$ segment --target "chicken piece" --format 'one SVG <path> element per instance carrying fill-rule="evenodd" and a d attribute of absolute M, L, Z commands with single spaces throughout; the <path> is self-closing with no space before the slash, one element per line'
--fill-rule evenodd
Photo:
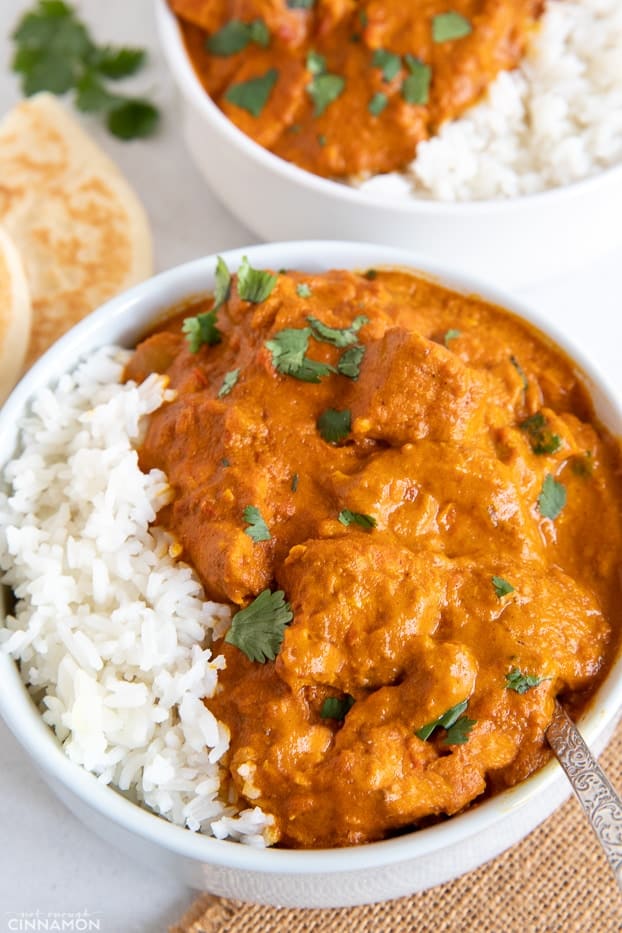
<path fill-rule="evenodd" d="M 391 328 L 382 339 L 369 345 L 364 357 L 352 407 L 352 432 L 355 437 L 379 439 L 396 446 L 428 438 L 433 441 L 469 441 L 475 444 L 484 430 L 486 385 L 485 375 L 469 368 L 454 354 L 436 343 L 404 329 Z"/>

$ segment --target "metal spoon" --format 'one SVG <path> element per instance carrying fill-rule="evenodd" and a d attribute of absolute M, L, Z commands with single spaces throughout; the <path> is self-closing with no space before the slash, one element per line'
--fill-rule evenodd
<path fill-rule="evenodd" d="M 547 739 L 566 775 L 607 857 L 621 891 L 622 887 L 622 801 L 585 743 L 578 729 L 560 704 L 556 702 L 554 716 L 546 732 Z"/>

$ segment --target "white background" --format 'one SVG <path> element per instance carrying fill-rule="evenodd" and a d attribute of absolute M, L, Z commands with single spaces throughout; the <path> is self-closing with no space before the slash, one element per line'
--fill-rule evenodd
<path fill-rule="evenodd" d="M 87 909 L 101 918 L 101 929 L 107 933 L 161 933 L 190 905 L 193 894 L 172 880 L 154 874 L 101 842 L 71 816 L 40 780 L 14 738 L 0 722 L 0 931 L 8 928 L 9 917 L 27 911 L 75 912 Z M 179 105 L 158 48 L 150 0 L 82 0 L 77 4 L 97 41 L 141 45 L 150 51 L 150 66 L 136 79 L 137 87 L 158 102 L 165 118 L 158 137 L 144 142 L 120 143 L 108 136 L 93 119 L 83 118 L 86 126 L 121 167 L 143 200 L 154 231 L 157 271 L 207 253 L 251 243 L 257 238 L 229 215 L 204 184 L 185 151 L 178 127 Z M 521 296 L 543 311 L 601 367 L 622 393 L 622 368 L 619 361 L 622 338 L 622 303 L 619 270 L 622 265 L 622 221 L 618 243 L 611 243 L 611 253 L 590 268 L 574 272 L 564 280 L 541 284 L 523 292 Z M 7 38 L 22 10 L 30 6 L 29 0 L 0 0 L 0 118 L 19 98 L 18 83 L 10 72 L 11 44 Z"/>

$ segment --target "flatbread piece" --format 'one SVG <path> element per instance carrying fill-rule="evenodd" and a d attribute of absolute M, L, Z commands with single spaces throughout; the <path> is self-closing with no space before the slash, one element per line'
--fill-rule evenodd
<path fill-rule="evenodd" d="M 30 335 L 31 315 L 31 302 L 25 275 L 19 255 L 9 236 L 0 228 L 0 404 L 2 403 L 19 377 L 25 357 Z"/>

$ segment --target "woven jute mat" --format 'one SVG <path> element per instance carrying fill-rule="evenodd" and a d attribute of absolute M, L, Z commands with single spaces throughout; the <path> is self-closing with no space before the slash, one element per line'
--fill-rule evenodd
<path fill-rule="evenodd" d="M 418 894 L 391 902 L 355 908 L 320 910 L 285 909 L 246 904 L 204 894 L 169 933 L 338 933 L 406 933 L 551 933 L 620 933 L 622 929 L 622 899 L 606 860 L 574 796 L 520 844 L 484 866 L 452 882 Z M 615 787 L 622 792 L 622 722 L 600 760 Z"/>

